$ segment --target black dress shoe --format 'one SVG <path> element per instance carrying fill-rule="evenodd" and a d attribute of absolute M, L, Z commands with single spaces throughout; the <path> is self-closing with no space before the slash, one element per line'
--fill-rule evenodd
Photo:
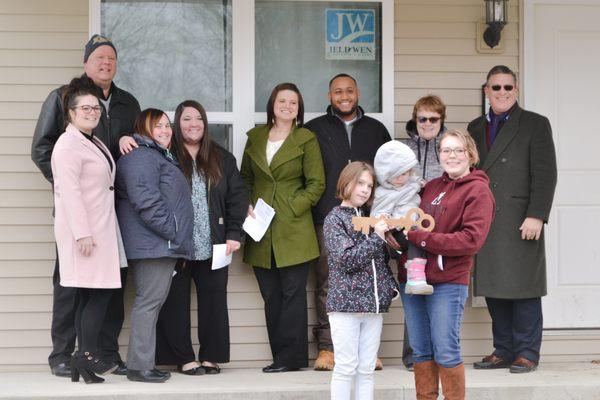
<path fill-rule="evenodd" d="M 51 367 L 51 373 L 56 376 L 61 377 L 70 377 L 71 375 L 71 368 L 69 364 L 65 362 L 62 362 L 56 365 L 52 366 Z"/>
<path fill-rule="evenodd" d="M 220 373 L 220 368 L 217 364 L 217 366 L 211 366 L 203 365 L 205 366 L 201 366 L 204 368 L 205 372 L 207 375 L 218 374 Z"/>
<path fill-rule="evenodd" d="M 480 361 L 474 363 L 474 369 L 492 369 L 509 368 L 511 363 L 502 358 L 495 355 L 496 354 L 492 354 L 485 357 Z"/>
<path fill-rule="evenodd" d="M 164 376 L 169 376 L 170 378 L 170 372 L 166 371 L 162 371 L 155 368 L 152 371 L 159 375 Z"/>
<path fill-rule="evenodd" d="M 117 368 L 111 373 L 115 375 L 126 376 L 127 374 L 127 369 L 126 364 L 121 360 L 117 360 L 119 361 L 116 361 Z"/>
<path fill-rule="evenodd" d="M 284 366 L 278 366 L 274 364 L 272 364 L 263 368 L 262 371 L 265 373 L 277 373 L 284 372 L 297 371 L 300 369 L 296 368 L 291 368 Z"/>
<path fill-rule="evenodd" d="M 156 369 L 150 370 L 137 370 L 127 369 L 127 378 L 132 381 L 144 382 L 151 383 L 160 383 L 164 382 L 170 378 L 170 372 L 161 373 L 157 373 Z"/>
<path fill-rule="evenodd" d="M 181 366 L 177 366 L 177 371 L 182 374 L 193 376 L 200 375 L 204 375 L 206 372 L 205 368 L 201 366 L 192 368 L 187 370 L 183 370 Z"/>

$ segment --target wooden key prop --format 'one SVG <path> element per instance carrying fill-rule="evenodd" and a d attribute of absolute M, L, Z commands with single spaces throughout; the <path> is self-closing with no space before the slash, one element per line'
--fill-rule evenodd
<path fill-rule="evenodd" d="M 364 234 L 368 234 L 370 230 L 379 220 L 383 219 L 391 229 L 394 228 L 403 228 L 407 231 L 411 229 L 411 227 L 416 226 L 421 230 L 432 231 L 435 225 L 435 222 L 432 216 L 425 213 L 419 208 L 411 208 L 404 217 L 398 218 L 389 218 L 381 217 L 377 218 L 373 217 L 353 217 L 352 222 L 355 231 L 360 231 Z M 422 225 L 426 221 L 428 222 L 427 226 Z M 416 213 L 416 218 L 414 217 Z"/>

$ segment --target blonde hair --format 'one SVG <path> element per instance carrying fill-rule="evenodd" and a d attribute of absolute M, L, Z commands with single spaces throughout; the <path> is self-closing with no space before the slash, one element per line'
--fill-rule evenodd
<path fill-rule="evenodd" d="M 476 145 L 473 139 L 469 133 L 456 129 L 452 129 L 443 133 L 438 143 L 438 151 L 440 150 L 443 142 L 445 138 L 450 137 L 454 137 L 463 142 L 467 155 L 469 159 L 469 165 L 474 166 L 478 164 L 480 159 L 478 153 Z"/>
<path fill-rule="evenodd" d="M 373 180 L 373 185 L 375 185 L 375 181 L 376 181 L 374 169 L 370 164 L 360 161 L 356 161 L 348 164 L 341 172 L 337 183 L 336 192 L 336 197 L 342 201 L 346 201 L 350 199 L 351 194 L 363 172 L 368 172 L 371 176 Z M 374 195 L 374 186 L 367 203 L 368 205 L 372 202 Z"/>

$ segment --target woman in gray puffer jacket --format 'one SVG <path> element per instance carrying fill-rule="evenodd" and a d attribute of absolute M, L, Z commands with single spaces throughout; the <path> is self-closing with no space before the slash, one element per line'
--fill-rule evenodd
<path fill-rule="evenodd" d="M 117 189 L 117 212 L 125 249 L 135 286 L 136 293 L 131 315 L 131 330 L 127 362 L 127 377 L 131 380 L 145 382 L 165 382 L 171 375 L 167 372 L 163 373 L 155 369 L 156 324 L 160 310 L 168 295 L 177 258 L 191 259 L 193 255 L 192 235 L 193 229 L 193 211 L 189 186 L 186 179 L 170 152 L 172 133 L 170 121 L 163 111 L 151 108 L 142 111 L 136 121 L 135 128 L 138 133 L 133 136 L 139 146 L 120 158 L 117 165 L 116 185 Z"/>
<path fill-rule="evenodd" d="M 446 106 L 438 96 L 433 95 L 429 95 L 419 99 L 415 104 L 413 108 L 412 119 L 406 123 L 406 129 L 409 139 L 403 139 L 403 142 L 411 148 L 417 157 L 418 163 L 417 169 L 419 177 L 426 182 L 439 177 L 443 174 L 439 159 L 438 150 L 438 142 L 442 133 L 446 131 L 444 124 L 446 116 Z"/>

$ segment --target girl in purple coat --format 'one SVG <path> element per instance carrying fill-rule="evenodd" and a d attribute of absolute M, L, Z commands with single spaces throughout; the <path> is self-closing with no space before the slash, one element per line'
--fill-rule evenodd
<path fill-rule="evenodd" d="M 383 322 L 382 314 L 388 311 L 391 301 L 399 295 L 398 286 L 388 265 L 385 261 L 385 233 L 388 229 L 387 224 L 382 220 L 375 225 L 374 231 L 367 236 L 353 229 L 352 218 L 363 215 L 361 208 L 373 199 L 374 170 L 369 164 L 362 162 L 352 162 L 342 170 L 337 185 L 337 197 L 342 200 L 341 205 L 334 208 L 325 218 L 324 227 L 325 246 L 328 253 L 329 279 L 329 290 L 327 298 L 327 307 L 334 349 L 335 364 L 331 382 L 331 400 L 350 399 L 351 389 L 355 386 L 355 398 L 362 400 L 372 399 L 374 390 L 374 372 Z"/>

